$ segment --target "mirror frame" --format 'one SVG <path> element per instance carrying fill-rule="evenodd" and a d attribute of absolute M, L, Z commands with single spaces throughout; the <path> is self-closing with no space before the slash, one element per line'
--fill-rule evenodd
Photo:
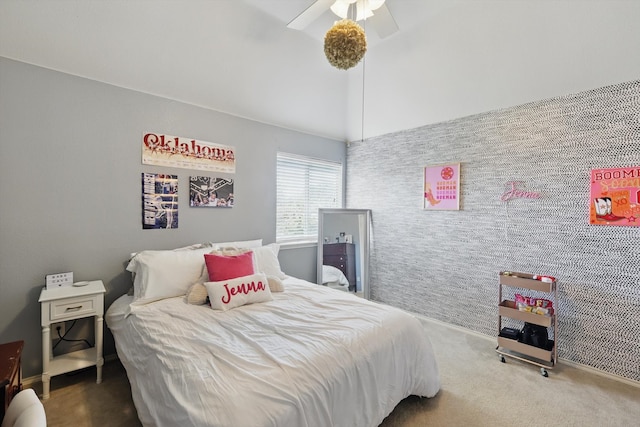
<path fill-rule="evenodd" d="M 326 215 L 349 215 L 364 216 L 365 224 L 364 230 L 359 232 L 360 251 L 358 255 L 360 258 L 362 295 L 366 300 L 370 299 L 369 275 L 369 265 L 371 241 L 371 210 L 367 209 L 330 209 L 320 208 L 318 215 L 318 237 L 317 260 L 317 284 L 322 285 L 323 256 L 324 236 L 324 220 Z"/>

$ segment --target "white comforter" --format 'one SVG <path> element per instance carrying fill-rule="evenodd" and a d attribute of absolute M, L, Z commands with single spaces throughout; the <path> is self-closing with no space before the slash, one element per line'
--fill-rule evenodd
<path fill-rule="evenodd" d="M 433 396 L 439 391 L 439 376 L 431 345 L 421 323 L 412 316 L 400 310 L 361 299 L 353 295 L 289 277 L 285 282 L 285 292 L 273 294 L 274 301 L 247 305 L 224 312 L 215 311 L 206 306 L 188 305 L 184 297 L 171 298 L 140 306 L 130 306 L 131 313 L 127 317 L 129 297 L 121 297 L 107 310 L 106 321 L 115 338 L 117 351 L 130 380 L 134 402 L 140 419 L 145 426 L 222 426 L 233 427 L 378 426 L 402 399 L 410 395 Z"/>
<path fill-rule="evenodd" d="M 349 286 L 348 280 L 342 271 L 335 267 L 327 265 L 322 265 L 322 280 L 323 284 L 334 284 L 338 286 Z"/>

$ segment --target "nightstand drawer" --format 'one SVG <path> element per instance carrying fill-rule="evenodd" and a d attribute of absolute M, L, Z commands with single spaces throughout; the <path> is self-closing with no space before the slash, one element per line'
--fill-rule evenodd
<path fill-rule="evenodd" d="M 79 318 L 77 316 L 85 317 L 97 314 L 96 313 L 97 301 L 96 295 L 71 299 L 67 299 L 60 301 L 52 301 L 50 304 L 50 321 L 62 320 L 69 317 Z"/>

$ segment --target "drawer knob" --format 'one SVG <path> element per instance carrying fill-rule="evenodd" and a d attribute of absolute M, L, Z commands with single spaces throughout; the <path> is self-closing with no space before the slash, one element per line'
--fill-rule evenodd
<path fill-rule="evenodd" d="M 78 311 L 79 310 L 82 308 L 82 304 L 81 306 L 71 307 L 67 307 L 65 311 L 66 312 Z"/>

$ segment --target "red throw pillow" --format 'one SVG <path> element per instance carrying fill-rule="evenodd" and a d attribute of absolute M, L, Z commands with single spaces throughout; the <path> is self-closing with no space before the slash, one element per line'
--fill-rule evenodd
<path fill-rule="evenodd" d="M 254 274 L 253 252 L 249 251 L 238 255 L 225 256 L 214 254 L 206 254 L 204 255 L 210 281 L 214 282 L 227 280 Z"/>

